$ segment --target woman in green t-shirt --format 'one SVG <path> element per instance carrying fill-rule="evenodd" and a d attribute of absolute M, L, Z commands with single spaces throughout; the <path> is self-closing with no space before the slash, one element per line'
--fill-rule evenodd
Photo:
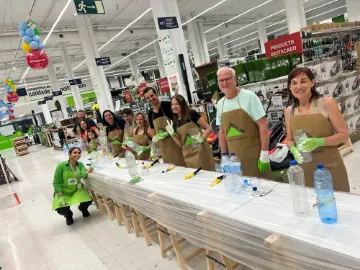
<path fill-rule="evenodd" d="M 72 147 L 69 151 L 69 160 L 62 162 L 57 166 L 54 177 L 53 184 L 55 192 L 52 209 L 57 211 L 58 213 L 66 218 L 66 224 L 69 225 L 73 224 L 73 213 L 70 209 L 70 206 L 80 203 L 78 208 L 82 213 L 83 217 L 88 217 L 90 214 L 87 208 L 92 204 L 92 200 L 88 192 L 85 188 L 80 179 L 87 179 L 88 174 L 92 172 L 92 168 L 86 169 L 84 164 L 78 161 L 81 156 L 81 149 L 77 147 Z"/>

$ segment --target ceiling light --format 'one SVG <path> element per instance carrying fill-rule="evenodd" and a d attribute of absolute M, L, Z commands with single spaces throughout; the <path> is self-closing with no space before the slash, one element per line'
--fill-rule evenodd
<path fill-rule="evenodd" d="M 24 73 L 21 80 L 20 81 L 21 84 L 24 80 L 26 76 L 30 69 L 30 67 L 28 67 Z"/>
<path fill-rule="evenodd" d="M 205 34 L 210 32 L 216 29 L 221 26 L 226 24 L 250 12 L 251 12 L 256 9 L 273 1 L 274 0 L 269 0 L 259 5 L 244 12 L 224 22 L 206 31 L 205 30 Z"/>
<path fill-rule="evenodd" d="M 86 59 L 84 60 L 78 65 L 74 68 L 73 67 L 73 71 L 80 67 L 81 66 L 86 62 Z"/>
<path fill-rule="evenodd" d="M 157 57 L 155 56 L 152 57 L 144 61 L 137 65 L 139 66 Z"/>
<path fill-rule="evenodd" d="M 215 48 L 208 49 L 209 52 L 213 50 L 217 49 L 217 47 L 213 47 Z"/>
<path fill-rule="evenodd" d="M 320 16 L 331 12 L 342 8 L 346 8 L 348 6 L 345 5 L 340 7 L 339 7 L 325 12 L 311 17 L 309 18 L 306 19 L 309 20 Z"/>
<path fill-rule="evenodd" d="M 223 0 L 221 1 L 207 9 L 195 16 L 189 20 L 183 23 L 182 25 L 185 25 L 199 17 L 204 14 L 216 7 L 220 5 L 226 1 L 228 0 Z"/>
<path fill-rule="evenodd" d="M 217 52 L 213 53 L 208 56 L 216 55 L 219 53 Z"/>
<path fill-rule="evenodd" d="M 288 28 L 288 26 L 287 26 L 280 28 L 274 31 L 268 33 L 268 35 L 270 35 L 275 33 L 281 30 Z"/>
<path fill-rule="evenodd" d="M 307 10 L 305 13 L 308 13 L 309 12 L 320 8 L 326 6 L 335 2 L 338 2 L 340 0 L 336 0 L 329 2 L 317 7 Z"/>
<path fill-rule="evenodd" d="M 229 41 L 223 44 L 226 45 L 233 42 L 238 40 L 241 39 L 245 38 L 254 34 L 258 33 L 258 31 L 254 31 L 254 32 L 248 34 L 244 36 L 242 36 L 233 40 Z"/>
<path fill-rule="evenodd" d="M 257 37 L 252 39 L 251 39 L 241 43 L 228 48 L 226 49 L 228 50 L 232 49 L 236 47 L 238 47 L 249 42 L 254 41 L 252 40 L 257 40 L 258 38 Z"/>

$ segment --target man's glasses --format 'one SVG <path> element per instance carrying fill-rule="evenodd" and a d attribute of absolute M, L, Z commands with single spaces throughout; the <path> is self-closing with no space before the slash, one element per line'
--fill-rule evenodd
<path fill-rule="evenodd" d="M 231 77 L 219 80 L 217 81 L 220 83 L 225 83 L 229 82 L 234 78 L 236 77 L 233 76 Z"/>

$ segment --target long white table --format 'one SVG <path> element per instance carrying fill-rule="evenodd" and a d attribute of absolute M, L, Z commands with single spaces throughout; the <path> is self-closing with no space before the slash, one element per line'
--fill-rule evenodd
<path fill-rule="evenodd" d="M 223 182 L 214 187 L 209 186 L 219 173 L 203 171 L 189 180 L 184 180 L 184 176 L 195 170 L 181 167 L 176 167 L 173 171 L 162 173 L 169 165 L 165 164 L 158 164 L 151 168 L 151 175 L 144 178 L 142 182 L 132 185 L 128 183 L 131 178 L 125 169 L 118 169 L 114 163 L 101 170 L 95 170 L 85 182 L 87 188 L 135 208 L 164 226 L 176 232 L 197 246 L 216 251 L 255 269 L 308 269 L 312 270 L 325 269 L 360 269 L 360 197 L 355 195 L 343 193 L 336 193 L 339 217 L 338 223 L 331 225 L 324 224 L 319 220 L 316 207 L 312 209 L 310 217 L 300 218 L 295 216 L 292 206 L 291 194 L 289 185 L 270 181 L 262 181 L 260 189 L 265 190 L 274 189 L 264 197 L 255 197 L 250 194 L 240 196 L 226 193 Z M 315 203 L 315 195 L 313 189 L 308 189 L 310 204 Z"/>

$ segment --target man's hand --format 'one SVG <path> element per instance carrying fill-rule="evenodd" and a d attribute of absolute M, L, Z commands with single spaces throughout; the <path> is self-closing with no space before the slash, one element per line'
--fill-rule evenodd
<path fill-rule="evenodd" d="M 271 168 L 270 163 L 270 161 L 268 151 L 261 151 L 259 160 L 258 161 L 258 168 L 260 173 L 263 173 L 267 171 Z"/>

